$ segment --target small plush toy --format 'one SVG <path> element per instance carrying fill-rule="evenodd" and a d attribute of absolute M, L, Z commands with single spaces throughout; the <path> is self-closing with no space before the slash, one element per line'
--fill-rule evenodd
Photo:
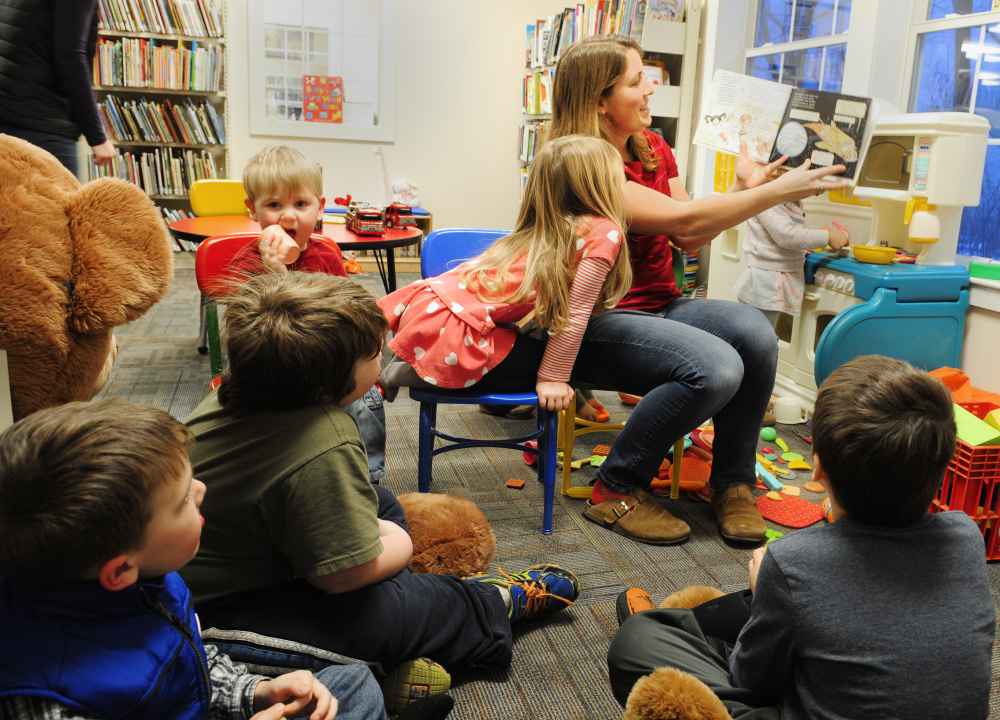
<path fill-rule="evenodd" d="M 434 493 L 407 493 L 397 497 L 406 514 L 410 536 L 413 543 L 413 554 L 408 567 L 412 572 L 445 574 L 463 576 L 487 570 L 493 558 L 496 542 L 495 535 L 481 510 L 471 501 L 454 495 Z"/>
<path fill-rule="evenodd" d="M 15 421 L 41 408 L 92 398 L 106 381 L 117 350 L 112 328 L 137 320 L 165 294 L 173 278 L 173 256 L 168 232 L 159 211 L 137 186 L 115 179 L 96 180 L 83 185 L 49 153 L 24 141 L 0 133 L 0 348 L 7 350 L 10 388 Z"/>

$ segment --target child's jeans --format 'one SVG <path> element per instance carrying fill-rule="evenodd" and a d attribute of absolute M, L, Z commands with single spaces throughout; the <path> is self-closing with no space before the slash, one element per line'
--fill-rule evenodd
<path fill-rule="evenodd" d="M 364 396 L 343 409 L 355 419 L 366 448 L 368 458 L 370 481 L 374 484 L 379 484 L 386 472 L 385 466 L 386 458 L 386 422 L 383 402 L 383 398 L 377 388 L 373 386 Z"/>

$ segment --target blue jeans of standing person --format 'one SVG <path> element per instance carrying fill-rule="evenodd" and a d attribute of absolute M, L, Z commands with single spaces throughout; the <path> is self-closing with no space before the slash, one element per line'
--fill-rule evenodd
<path fill-rule="evenodd" d="M 203 628 L 244 631 L 303 644 L 379 666 L 386 674 L 402 662 L 426 656 L 450 669 L 472 665 L 506 668 L 512 660 L 511 624 L 503 598 L 495 586 L 447 575 L 412 573 L 406 568 L 390 578 L 347 593 L 329 594 L 315 588 L 306 579 L 295 579 L 280 585 L 249 591 L 196 605 Z M 379 502 L 378 517 L 408 529 L 405 513 L 389 489 L 374 485 Z M 336 522 L 339 509 L 330 507 L 330 522 Z"/>
<path fill-rule="evenodd" d="M 635 486 L 647 487 L 675 441 L 712 417 L 715 429 L 710 486 L 720 492 L 736 481 L 754 485 L 754 458 L 759 430 L 774 385 L 778 353 L 777 338 L 770 324 L 756 308 L 729 301 L 677 298 L 658 313 L 614 309 L 591 317 L 574 366 L 570 383 L 582 381 L 604 388 L 642 396 L 596 474 L 609 491 L 629 494 Z M 545 343 L 520 335 L 511 353 L 476 385 L 477 390 L 503 392 L 533 390 Z"/>
<path fill-rule="evenodd" d="M 0 123 L 0 133 L 7 134 L 22 139 L 47 151 L 53 155 L 73 174 L 77 176 L 78 168 L 77 143 L 75 139 L 64 136 L 21 128 Z"/>
<path fill-rule="evenodd" d="M 386 715 L 381 688 L 371 671 L 366 665 L 337 665 L 326 668 L 315 673 L 316 678 L 327 688 L 338 702 L 338 707 L 336 717 L 340 720 L 386 720 Z"/>
<path fill-rule="evenodd" d="M 374 484 L 379 484 L 386 472 L 385 466 L 386 460 L 386 423 L 383 398 L 377 388 L 373 386 L 365 395 L 343 409 L 354 418 L 358 426 L 360 434 L 365 445 L 368 459 L 370 481 Z"/>

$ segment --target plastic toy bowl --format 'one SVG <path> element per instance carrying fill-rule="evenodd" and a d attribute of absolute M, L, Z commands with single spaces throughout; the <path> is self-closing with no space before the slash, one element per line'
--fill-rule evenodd
<path fill-rule="evenodd" d="M 897 249 L 893 247 L 889 247 L 862 245 L 851 245 L 852 250 L 856 259 L 860 262 L 875 264 L 890 264 L 895 256 Z"/>

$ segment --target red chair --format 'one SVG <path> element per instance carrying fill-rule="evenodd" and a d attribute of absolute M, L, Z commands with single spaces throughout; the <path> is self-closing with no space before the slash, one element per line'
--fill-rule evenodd
<path fill-rule="evenodd" d="M 260 232 L 248 232 L 216 236 L 205 239 L 198 246 L 195 259 L 196 280 L 200 290 L 205 311 L 207 341 L 209 352 L 212 377 L 217 379 L 222 370 L 222 357 L 217 303 L 223 301 L 244 278 L 232 272 L 230 268 L 233 257 L 249 242 L 259 238 Z M 335 242 L 323 234 L 313 233 L 310 238 L 311 242 L 323 243 L 340 251 Z M 218 383 L 214 379 L 212 390 Z"/>

